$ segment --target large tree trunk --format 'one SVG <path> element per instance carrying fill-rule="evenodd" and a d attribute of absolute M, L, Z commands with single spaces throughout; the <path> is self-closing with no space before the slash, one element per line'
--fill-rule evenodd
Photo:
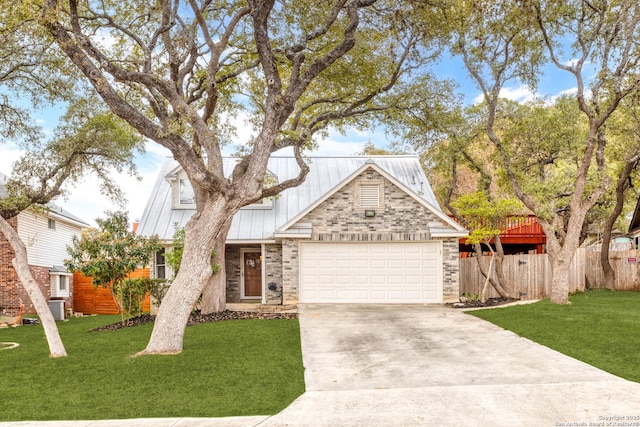
<path fill-rule="evenodd" d="M 571 260 L 567 260 L 564 256 L 557 256 L 555 257 L 550 257 L 551 262 L 552 278 L 551 302 L 557 304 L 568 304 L 569 284 L 569 269 Z"/>
<path fill-rule="evenodd" d="M 552 273 L 551 294 L 551 302 L 557 304 L 568 304 L 570 266 L 579 244 L 580 233 L 586 212 L 586 209 L 580 212 L 576 212 L 570 219 L 562 245 L 557 236 L 553 233 L 553 229 L 543 222 L 541 224 L 547 236 L 547 246 Z"/>
<path fill-rule="evenodd" d="M 176 354 L 182 351 L 185 330 L 192 308 L 212 277 L 211 254 L 216 246 L 216 239 L 225 229 L 228 218 L 232 217 L 234 212 L 228 212 L 227 202 L 221 197 L 216 200 L 203 203 L 202 209 L 191 218 L 185 227 L 185 238 L 183 255 L 179 271 L 163 300 L 159 308 L 150 340 L 146 348 L 136 355 L 151 354 Z"/>
<path fill-rule="evenodd" d="M 66 357 L 67 353 L 61 339 L 53 316 L 36 280 L 34 279 L 28 264 L 27 251 L 17 232 L 4 218 L 0 217 L 0 230 L 8 241 L 15 253 L 15 258 L 11 261 L 21 282 L 30 298 L 43 325 L 50 352 L 50 357 Z"/>
<path fill-rule="evenodd" d="M 639 160 L 640 154 L 636 154 L 627 161 L 623 169 L 619 174 L 616 186 L 616 203 L 612 211 L 606 219 L 604 224 L 603 237 L 601 249 L 600 259 L 604 274 L 604 287 L 608 289 L 615 289 L 615 272 L 611 266 L 609 259 L 609 247 L 611 239 L 612 230 L 615 222 L 623 210 L 624 204 L 624 198 L 625 192 L 629 186 L 629 179 Z"/>
<path fill-rule="evenodd" d="M 227 234 L 232 221 L 228 220 L 216 239 L 213 256 L 211 258 L 212 265 L 216 265 L 218 269 L 211 277 L 202 294 L 202 301 L 201 310 L 202 314 L 207 314 L 220 312 L 226 310 L 226 272 L 225 263 L 226 255 L 225 251 Z"/>

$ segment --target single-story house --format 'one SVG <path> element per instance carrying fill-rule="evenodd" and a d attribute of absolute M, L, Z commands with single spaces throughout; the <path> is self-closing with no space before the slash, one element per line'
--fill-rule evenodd
<path fill-rule="evenodd" d="M 65 210 L 55 205 L 49 205 L 46 211 L 26 210 L 10 220 L 27 249 L 28 262 L 33 276 L 38 283 L 46 299 L 60 301 L 54 305 L 63 309 L 73 307 L 73 274 L 67 271 L 63 264 L 68 255 L 66 246 L 71 245 L 73 236 L 80 234 L 82 229 L 88 227 L 87 223 Z M 0 315 L 15 316 L 19 313 L 20 306 L 24 306 L 24 313 L 35 313 L 35 308 L 19 280 L 12 264 L 15 254 L 8 241 L 0 233 Z M 6 197 L 7 193 L 4 184 L 8 177 L 0 173 L 0 197 Z"/>
<path fill-rule="evenodd" d="M 416 156 L 351 156 L 347 157 L 312 157 L 308 160 L 310 171 L 303 185 L 285 191 L 275 198 L 244 207 L 234 217 L 226 242 L 227 302 L 255 301 L 265 304 L 325 303 L 439 303 L 459 300 L 459 263 L 458 240 L 468 233 L 463 227 L 442 212 Z M 169 159 L 162 167 L 136 231 L 143 236 L 158 235 L 169 252 L 176 227 L 183 227 L 195 211 L 193 192 L 186 175 L 176 161 Z M 273 156 L 267 165 L 271 178 L 280 181 L 297 176 L 299 170 L 294 158 Z M 150 268 L 152 276 L 171 278 L 172 273 L 164 261 L 164 252 L 159 252 Z M 225 161 L 225 173 L 229 174 L 237 160 L 228 157 Z"/>

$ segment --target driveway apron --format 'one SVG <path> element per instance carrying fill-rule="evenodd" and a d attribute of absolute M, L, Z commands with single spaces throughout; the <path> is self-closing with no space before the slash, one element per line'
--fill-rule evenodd
<path fill-rule="evenodd" d="M 259 425 L 359 425 L 527 426 L 616 425 L 640 426 L 640 384 L 624 380 L 516 335 L 487 322 L 457 310 L 441 306 L 417 305 L 307 305 L 299 305 L 306 392 L 286 409 Z"/>

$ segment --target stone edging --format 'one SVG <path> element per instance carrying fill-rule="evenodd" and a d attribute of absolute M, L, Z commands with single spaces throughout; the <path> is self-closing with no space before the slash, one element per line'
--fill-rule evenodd
<path fill-rule="evenodd" d="M 0 350 L 4 350 L 11 349 L 18 347 L 20 345 L 19 343 L 11 342 L 0 342 L 0 345 L 9 344 L 9 346 L 4 347 L 0 347 Z"/>
<path fill-rule="evenodd" d="M 509 307 L 517 305 L 524 305 L 538 302 L 541 299 L 534 299 L 530 300 L 522 300 L 500 305 L 489 306 L 485 307 L 474 307 L 464 308 L 458 309 L 464 312 L 471 311 L 482 310 L 486 309 L 501 308 Z"/>

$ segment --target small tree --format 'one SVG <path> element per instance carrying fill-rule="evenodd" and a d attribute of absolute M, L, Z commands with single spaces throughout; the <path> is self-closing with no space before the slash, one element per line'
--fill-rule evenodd
<path fill-rule="evenodd" d="M 79 271 L 86 276 L 93 278 L 94 287 L 101 286 L 110 290 L 115 303 L 118 307 L 124 321 L 125 315 L 140 314 L 140 302 L 151 289 L 152 280 L 131 279 L 131 273 L 140 266 L 148 265 L 153 254 L 161 247 L 156 236 L 146 238 L 137 235 L 130 231 L 127 212 L 107 212 L 107 219 L 96 219 L 100 229 L 91 228 L 84 230 L 81 237 L 74 236 L 71 246 L 67 248 L 71 258 L 65 262 L 67 268 Z"/>
<path fill-rule="evenodd" d="M 502 298 L 508 298 L 512 297 L 506 286 L 506 281 L 500 267 L 497 273 L 498 281 L 490 280 L 495 259 L 499 257 L 501 262 L 505 253 L 496 254 L 491 244 L 491 240 L 497 241 L 508 220 L 522 211 L 521 203 L 514 199 L 506 199 L 490 200 L 482 191 L 462 196 L 452 204 L 463 218 L 471 231 L 466 243 L 476 245 L 484 244 L 491 253 L 489 268 L 481 294 L 481 302 L 486 302 L 486 289 L 490 282 Z M 482 257 L 478 257 L 479 264 Z"/>
<path fill-rule="evenodd" d="M 184 228 L 180 228 L 177 223 L 173 226 L 175 227 L 172 242 L 173 243 L 171 251 L 167 252 L 165 255 L 166 264 L 170 267 L 174 276 L 178 273 L 182 258 L 184 248 L 185 230 Z"/>

